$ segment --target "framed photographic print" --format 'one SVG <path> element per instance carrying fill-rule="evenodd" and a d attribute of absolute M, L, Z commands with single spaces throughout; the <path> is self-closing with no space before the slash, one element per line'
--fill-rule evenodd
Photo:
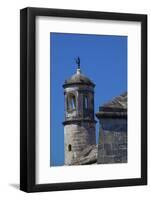
<path fill-rule="evenodd" d="M 86 11 L 38 8 L 26 8 L 21 10 L 20 15 L 20 134 L 20 189 L 27 192 L 32 192 L 62 190 L 127 186 L 147 184 L 147 16 L 142 14 L 132 14 Z"/>

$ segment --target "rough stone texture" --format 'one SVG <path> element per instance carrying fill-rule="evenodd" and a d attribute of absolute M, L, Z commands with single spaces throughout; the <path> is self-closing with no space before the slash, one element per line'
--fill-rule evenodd
<path fill-rule="evenodd" d="M 117 108 L 127 109 L 127 92 L 126 92 L 121 95 L 117 97 L 116 97 L 112 100 L 104 104 L 102 107 Z"/>
<path fill-rule="evenodd" d="M 96 138 L 95 133 L 95 127 L 94 123 L 80 122 L 82 123 L 78 125 L 78 124 L 65 125 L 64 130 L 64 140 L 65 158 L 65 163 L 66 165 L 70 165 L 74 164 L 74 161 L 80 156 L 81 152 L 87 148 L 89 146 L 96 143 L 95 138 Z M 70 152 L 68 148 L 70 144 L 72 149 Z"/>
<path fill-rule="evenodd" d="M 97 145 L 89 145 L 89 146 L 84 149 L 84 150 L 80 152 L 79 156 L 74 160 L 73 164 L 76 165 L 82 165 L 93 164 L 97 163 L 97 155 L 98 149 Z"/>
<path fill-rule="evenodd" d="M 91 85 L 95 86 L 95 84 L 87 77 L 83 74 L 82 74 L 80 70 L 80 73 L 76 73 L 69 78 L 70 79 L 65 80 L 63 87 L 65 87 L 72 84 L 72 85 L 75 84 L 75 85 L 80 84 Z"/>
<path fill-rule="evenodd" d="M 65 101 L 65 121 L 76 120 L 80 120 L 87 119 L 95 121 L 94 120 L 94 88 L 92 86 L 84 85 L 79 85 L 77 84 L 76 86 L 71 85 L 64 89 Z M 70 112 L 68 112 L 67 105 L 67 99 L 69 94 L 71 94 L 75 95 L 76 99 L 76 109 L 74 111 Z M 84 109 L 84 104 L 83 106 L 84 100 L 84 96 L 87 96 L 88 98 L 88 108 L 86 109 Z"/>
<path fill-rule="evenodd" d="M 79 157 L 81 152 L 91 145 L 95 145 L 96 143 L 95 127 L 94 110 L 94 86 L 95 86 L 92 81 L 88 78 L 86 76 L 82 75 L 80 70 L 78 69 L 76 74 L 73 75 L 69 80 L 65 82 L 63 86 L 64 90 L 65 102 L 65 121 L 63 122 L 64 126 L 64 143 L 65 161 L 65 165 L 72 165 L 74 164 L 76 159 Z M 69 98 L 74 95 L 75 101 L 75 108 L 73 109 L 69 109 L 69 103 L 71 103 L 71 99 Z M 85 105 L 85 98 L 87 98 L 87 108 Z"/>
<path fill-rule="evenodd" d="M 97 163 L 102 163 L 100 164 L 107 163 L 123 163 L 127 162 L 127 132 L 121 131 L 118 132 L 118 131 L 105 130 L 101 129 L 100 131 L 100 135 L 98 147 L 98 158 Z"/>
<path fill-rule="evenodd" d="M 126 163 L 127 161 L 127 93 L 124 93 L 124 94 L 120 96 L 115 98 L 111 101 L 101 107 L 100 107 L 99 111 L 96 115 L 98 118 L 100 122 L 99 138 L 98 149 L 98 155 L 97 162 L 98 164 L 111 163 Z"/>
<path fill-rule="evenodd" d="M 97 164 L 110 163 L 123 163 L 127 162 L 127 92 L 121 95 L 108 102 L 99 108 L 99 112 L 95 114 L 99 120 L 100 125 L 99 134 L 99 138 L 98 147 L 96 144 L 95 126 L 94 109 L 94 90 L 95 84 L 88 78 L 82 74 L 80 68 L 78 68 L 77 73 L 73 75 L 70 79 L 66 80 L 63 86 L 64 90 L 65 102 L 65 121 L 63 122 L 64 126 L 64 141 L 65 161 L 65 165 L 77 165 L 92 164 L 99 163 Z M 74 96 L 74 109 L 69 109 L 69 104 L 71 96 Z M 85 96 L 87 99 L 87 109 L 85 106 Z"/>

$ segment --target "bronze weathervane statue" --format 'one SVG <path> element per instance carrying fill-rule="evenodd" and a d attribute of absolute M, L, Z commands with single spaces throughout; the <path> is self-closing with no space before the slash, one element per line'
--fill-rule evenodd
<path fill-rule="evenodd" d="M 79 57 L 75 58 L 76 63 L 78 66 L 79 68 L 80 66 L 80 57 L 78 56 Z"/>

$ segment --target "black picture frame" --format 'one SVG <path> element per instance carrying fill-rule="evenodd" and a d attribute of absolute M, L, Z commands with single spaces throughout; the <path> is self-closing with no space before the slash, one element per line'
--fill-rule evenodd
<path fill-rule="evenodd" d="M 85 189 L 95 188 L 116 187 L 126 186 L 143 185 L 147 185 L 147 15 L 141 14 L 112 13 L 110 12 L 100 12 L 77 10 L 52 9 L 44 8 L 35 8 L 29 7 L 21 10 L 20 13 L 20 190 L 27 192 L 34 192 L 53 191 L 62 190 Z M 141 178 L 124 179 L 112 180 L 107 180 L 80 182 L 60 183 L 40 184 L 36 184 L 35 179 L 36 166 L 35 159 L 35 152 L 36 154 L 35 145 L 35 116 L 35 103 L 36 99 L 35 90 L 36 85 L 35 84 L 36 77 L 35 73 L 36 69 L 35 60 L 35 20 L 37 16 L 45 16 L 64 17 L 73 18 L 96 19 L 111 20 L 130 21 L 141 22 L 141 156 Z"/>

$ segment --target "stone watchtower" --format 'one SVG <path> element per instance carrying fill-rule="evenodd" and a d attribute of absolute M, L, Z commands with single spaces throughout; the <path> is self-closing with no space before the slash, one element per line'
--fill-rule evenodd
<path fill-rule="evenodd" d="M 81 150 L 82 151 L 86 148 L 91 145 L 95 145 L 96 143 L 95 129 L 94 108 L 94 90 L 95 84 L 88 78 L 81 73 L 80 66 L 78 65 L 76 73 L 69 79 L 64 82 L 63 86 L 64 90 L 65 104 L 65 121 L 63 122 L 64 128 L 64 141 L 65 165 L 73 165 L 80 154 Z"/>

